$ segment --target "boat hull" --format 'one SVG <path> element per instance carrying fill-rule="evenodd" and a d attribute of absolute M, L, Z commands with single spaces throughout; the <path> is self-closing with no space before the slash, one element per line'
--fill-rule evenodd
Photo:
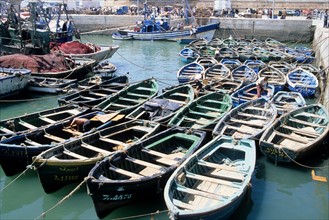
<path fill-rule="evenodd" d="M 101 62 L 103 60 L 111 58 L 115 52 L 119 49 L 119 46 L 113 45 L 111 46 L 100 46 L 101 50 L 93 53 L 83 54 L 68 54 L 70 57 L 75 58 L 86 58 L 96 60 L 97 62 Z"/>
<path fill-rule="evenodd" d="M 26 88 L 28 81 L 29 76 L 31 75 L 31 71 L 26 69 L 18 69 L 4 68 L 0 68 L 0 76 L 2 73 L 6 75 L 5 77 L 0 77 L 0 98 L 2 98 L 10 96 L 17 94 Z"/>

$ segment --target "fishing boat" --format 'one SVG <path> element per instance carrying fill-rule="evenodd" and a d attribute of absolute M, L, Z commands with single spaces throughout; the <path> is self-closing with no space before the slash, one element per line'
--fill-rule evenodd
<path fill-rule="evenodd" d="M 311 154 L 313 150 L 323 145 L 323 141 L 327 138 L 329 129 L 328 112 L 325 107 L 320 104 L 312 104 L 294 110 L 285 114 L 276 121 L 263 134 L 260 139 L 260 150 L 265 156 L 276 163 L 279 162 L 289 162 L 298 161 L 306 157 Z"/>
<path fill-rule="evenodd" d="M 274 87 L 274 93 L 276 93 L 279 91 L 283 90 L 285 87 L 287 79 L 286 80 L 286 75 L 279 70 L 275 68 L 271 67 L 266 67 L 262 69 L 261 69 L 258 74 L 258 78 L 263 77 L 268 77 L 268 84 L 273 85 Z"/>
<path fill-rule="evenodd" d="M 252 60 L 248 59 L 246 60 L 245 60 L 243 64 L 248 66 L 249 67 L 250 67 L 258 74 L 260 70 L 268 66 L 267 65 L 267 64 L 260 60 Z"/>
<path fill-rule="evenodd" d="M 223 46 L 229 48 L 234 48 L 239 46 L 239 42 L 234 39 L 230 36 L 229 38 L 226 38 L 222 40 L 223 42 Z"/>
<path fill-rule="evenodd" d="M 38 173 L 39 178 L 43 188 L 46 193 L 51 193 L 56 191 L 69 184 L 80 182 L 86 177 L 95 164 L 106 157 L 110 156 L 117 151 L 128 148 L 132 144 L 147 138 L 153 135 L 160 130 L 160 125 L 159 123 L 140 120 L 133 120 L 109 127 L 78 139 L 59 145 L 44 152 L 33 158 L 33 165 Z"/>
<path fill-rule="evenodd" d="M 302 107 L 306 105 L 306 102 L 304 98 L 299 92 L 295 92 L 279 91 L 274 95 L 272 99 L 271 99 L 273 104 L 275 105 L 277 109 L 278 115 L 282 115 L 295 109 Z"/>
<path fill-rule="evenodd" d="M 28 132 L 60 122 L 65 120 L 69 120 L 80 115 L 85 114 L 90 110 L 86 107 L 80 107 L 76 105 L 69 105 L 67 106 L 58 107 L 28 114 L 26 114 L 16 117 L 5 119 L 0 121 L 0 137 L 6 137 L 19 134 Z"/>
<path fill-rule="evenodd" d="M 52 47 L 50 52 L 55 53 L 59 52 L 64 55 L 70 57 L 74 59 L 77 58 L 86 58 L 94 60 L 97 62 L 100 62 L 107 59 L 111 58 L 115 52 L 119 49 L 119 46 L 115 45 L 108 46 L 102 45 L 98 45 L 90 43 L 82 43 L 78 41 L 69 41 L 59 44 L 54 44 L 53 49 Z"/>
<path fill-rule="evenodd" d="M 152 78 L 144 80 L 135 83 L 128 86 L 106 99 L 102 102 L 94 107 L 94 109 L 99 110 L 106 112 L 119 112 L 123 114 L 128 114 L 144 103 L 150 99 L 154 98 L 157 94 L 159 89 L 156 80 Z"/>
<path fill-rule="evenodd" d="M 180 83 L 184 83 L 189 81 L 193 81 L 197 79 L 201 79 L 202 77 L 202 75 L 205 69 L 204 68 L 202 65 L 196 62 L 192 62 L 192 63 L 187 64 L 182 67 L 181 68 L 177 73 L 177 78 L 179 82 Z"/>
<path fill-rule="evenodd" d="M 253 50 L 247 47 L 239 47 L 236 49 L 236 53 L 237 53 L 239 57 L 238 57 L 241 62 L 245 62 L 247 60 L 255 60 L 256 58 L 252 51 Z"/>
<path fill-rule="evenodd" d="M 204 95 L 194 100 L 194 101 L 177 112 L 169 122 L 167 126 L 177 126 L 186 127 L 194 129 L 212 129 L 222 116 L 229 111 L 232 107 L 232 101 L 229 94 L 227 94 L 221 91 L 215 91 L 217 92 L 212 92 Z"/>
<path fill-rule="evenodd" d="M 320 72 L 320 69 L 313 65 L 314 64 L 306 63 L 300 63 L 295 67 L 299 67 L 303 69 L 308 71 L 317 76 Z"/>
<path fill-rule="evenodd" d="M 311 97 L 315 95 L 318 84 L 319 86 L 318 80 L 315 75 L 314 75 L 308 71 L 303 69 L 299 67 L 298 67 L 290 71 L 287 75 L 287 81 L 288 87 L 290 91 L 302 93 L 303 97 Z"/>
<path fill-rule="evenodd" d="M 201 57 L 200 56 L 197 51 L 194 50 L 188 47 L 186 47 L 182 49 L 179 53 L 179 55 L 181 59 L 184 63 L 189 63 L 194 62 L 197 58 Z"/>
<path fill-rule="evenodd" d="M 87 181 L 87 190 L 93 201 L 98 218 L 103 218 L 109 214 L 115 209 L 122 206 L 151 198 L 162 192 L 165 185 L 168 179 L 175 169 L 187 158 L 201 146 L 205 143 L 205 132 L 199 131 L 190 131 L 189 129 L 177 128 L 172 128 L 166 130 L 136 144 L 105 159 L 100 162 L 90 171 Z"/>
<path fill-rule="evenodd" d="M 191 103 L 194 99 L 194 90 L 192 86 L 187 84 L 172 88 L 171 90 L 167 90 L 160 95 L 147 101 L 142 105 L 132 112 L 125 117 L 129 118 L 136 119 L 138 118 L 153 121 L 160 122 L 163 124 L 167 122 L 178 110 L 187 105 Z"/>
<path fill-rule="evenodd" d="M 293 61 L 299 63 L 312 63 L 315 59 L 315 57 L 314 56 L 308 55 L 302 52 L 297 51 L 296 49 L 291 49 L 293 48 L 286 47 L 284 51 L 286 53 L 292 56 L 293 57 Z"/>
<path fill-rule="evenodd" d="M 216 53 L 216 58 L 220 60 L 225 58 L 228 59 L 239 59 L 239 55 L 234 49 L 226 47 L 223 47 L 219 49 L 217 55 Z"/>
<path fill-rule="evenodd" d="M 117 67 L 108 60 L 104 60 L 100 62 L 95 66 L 94 66 L 92 70 L 95 75 L 97 76 L 110 78 L 114 77 L 114 75 L 117 69 Z"/>
<path fill-rule="evenodd" d="M 236 91 L 231 94 L 232 101 L 234 106 L 235 107 L 245 102 L 253 100 L 260 98 L 260 97 L 257 96 L 257 88 L 256 83 L 252 83 L 248 85 L 243 87 Z M 262 92 L 261 97 L 265 98 L 266 99 L 270 99 L 274 94 L 274 90 L 275 90 L 273 85 L 269 84 L 267 87 L 267 89 Z"/>
<path fill-rule="evenodd" d="M 67 92 L 67 87 L 75 86 L 77 84 L 77 80 L 75 79 L 67 79 L 55 78 L 43 77 L 31 76 L 27 84 L 27 88 L 29 91 L 43 93 L 58 94 Z"/>
<path fill-rule="evenodd" d="M 267 50 L 261 47 L 255 47 L 251 50 L 253 50 L 253 53 L 257 59 L 258 60 L 262 60 L 264 62 L 268 62 L 272 60 L 271 58 L 272 54 Z"/>
<path fill-rule="evenodd" d="M 270 61 L 268 64 L 268 66 L 275 68 L 279 70 L 285 74 L 289 73 L 289 72 L 295 68 L 296 67 L 292 64 L 282 61 Z"/>
<path fill-rule="evenodd" d="M 203 77 L 210 80 L 219 80 L 229 78 L 231 77 L 231 72 L 229 68 L 225 65 L 221 63 L 217 63 L 219 64 L 216 64 L 211 67 L 210 67 L 204 71 Z"/>
<path fill-rule="evenodd" d="M 194 61 L 197 63 L 203 66 L 205 70 L 219 63 L 218 62 L 214 57 L 204 57 L 202 56 L 198 58 Z"/>
<path fill-rule="evenodd" d="M 117 115 L 106 115 L 104 120 L 99 120 L 98 117 L 102 118 L 104 113 L 92 112 L 85 115 L 80 115 L 79 118 L 89 119 L 89 123 L 84 125 L 82 130 L 71 125 L 71 121 L 60 122 L 47 127 L 38 129 L 31 132 L 14 136 L 0 141 L 0 163 L 4 172 L 7 176 L 11 176 L 23 171 L 33 162 L 32 157 L 37 155 L 44 151 L 69 141 L 79 138 L 84 135 L 91 133 L 98 129 L 118 123 L 119 120 L 123 118 L 123 116 L 113 117 Z"/>
<path fill-rule="evenodd" d="M 267 128 L 273 123 L 277 116 L 277 110 L 274 104 L 271 102 L 262 98 L 246 102 L 234 108 L 227 114 L 218 122 L 213 130 L 213 135 L 214 137 L 223 135 L 230 136 L 235 139 L 253 139 L 257 141 L 265 130 Z"/>
<path fill-rule="evenodd" d="M 250 67 L 246 65 L 241 65 L 231 71 L 231 75 L 234 80 L 236 80 L 243 81 L 245 85 L 256 82 L 258 77 L 257 73 Z"/>
<path fill-rule="evenodd" d="M 89 73 L 96 62 L 95 60 L 84 58 L 76 58 L 72 59 L 62 56 L 53 54 L 39 55 L 32 55 L 15 54 L 11 55 L 0 56 L 0 66 L 7 68 L 22 68 L 30 69 L 32 76 L 46 77 L 55 78 L 59 78 L 80 79 L 85 77 Z"/>
<path fill-rule="evenodd" d="M 20 69 L 4 68 L 0 67 L 0 98 L 2 98 L 10 96 L 15 95 L 26 89 L 29 78 L 31 74 L 31 71 L 27 69 Z"/>
<path fill-rule="evenodd" d="M 114 33 L 110 36 L 112 36 L 112 39 L 117 40 L 132 40 L 133 38 L 133 36 L 123 35 L 119 33 Z"/>
<path fill-rule="evenodd" d="M 280 47 L 278 48 L 286 47 L 287 45 L 279 41 L 272 38 L 268 38 L 264 40 L 265 45 L 266 45 L 270 47 L 276 48 Z"/>
<path fill-rule="evenodd" d="M 237 59 L 229 59 L 225 58 L 221 60 L 220 63 L 221 63 L 228 67 L 231 71 L 242 65 L 242 63 Z"/>
<path fill-rule="evenodd" d="M 206 85 L 204 87 L 203 91 L 200 92 L 200 94 L 204 93 L 208 93 L 221 90 L 226 92 L 227 94 L 231 94 L 235 91 L 239 89 L 243 86 L 243 82 L 242 81 L 234 80 L 230 78 L 223 78 L 225 79 L 214 80 L 216 81 L 211 81 Z"/>
<path fill-rule="evenodd" d="M 255 169 L 256 159 L 256 147 L 254 141 L 248 139 L 237 141 L 230 137 L 224 136 L 217 137 L 197 151 L 175 170 L 168 180 L 164 190 L 164 199 L 169 212 L 169 219 L 184 219 L 188 220 L 209 219 L 228 219 L 234 213 L 241 203 L 245 196 L 250 186 L 250 182 Z"/>
<path fill-rule="evenodd" d="M 214 58 L 216 54 L 217 49 L 210 46 L 206 46 L 208 45 L 204 46 L 203 46 L 198 49 L 198 53 L 199 52 L 201 57 L 210 57 Z"/>
<path fill-rule="evenodd" d="M 219 38 L 215 38 L 211 39 L 209 42 L 208 41 L 206 45 L 212 47 L 216 48 L 220 48 L 223 44 L 223 41 Z"/>

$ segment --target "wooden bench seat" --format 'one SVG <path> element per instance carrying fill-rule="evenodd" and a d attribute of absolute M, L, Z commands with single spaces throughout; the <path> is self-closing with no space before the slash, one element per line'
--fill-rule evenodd
<path fill-rule="evenodd" d="M 53 124 L 57 122 L 53 120 L 46 117 L 41 116 L 40 118 L 39 116 L 40 119 L 48 123 Z"/>
<path fill-rule="evenodd" d="M 163 169 L 163 167 L 156 164 L 152 163 L 142 160 L 134 158 L 127 156 L 125 159 L 131 162 L 147 167 L 149 167 L 160 170 L 162 167 Z"/>
<path fill-rule="evenodd" d="M 44 138 L 45 137 L 49 139 L 53 140 L 57 142 L 64 142 L 65 140 L 65 139 L 49 134 L 45 133 L 47 134 L 44 134 Z"/>
<path fill-rule="evenodd" d="M 29 129 L 37 129 L 37 127 L 28 123 L 24 121 L 20 120 L 18 123 L 23 126 Z"/>
<path fill-rule="evenodd" d="M 327 126 L 322 125 L 318 124 L 305 121 L 293 118 L 290 118 L 287 120 L 301 124 L 306 125 L 313 127 L 317 127 L 326 128 Z"/>
<path fill-rule="evenodd" d="M 107 156 L 113 154 L 113 152 L 109 151 L 93 146 L 86 143 L 82 143 L 81 146 L 81 147 L 86 148 L 93 151 L 104 154 Z"/>
<path fill-rule="evenodd" d="M 127 95 L 130 96 L 135 96 L 145 98 L 149 98 L 150 96 L 149 95 L 136 93 L 128 92 Z"/>
<path fill-rule="evenodd" d="M 203 191 L 201 191 L 185 187 L 181 185 L 176 188 L 177 190 L 188 194 L 195 195 L 208 198 L 211 199 L 220 201 L 221 199 L 219 195 L 214 194 Z"/>
<path fill-rule="evenodd" d="M 82 160 L 86 160 L 89 159 L 89 158 L 76 153 L 69 151 L 65 150 L 64 149 L 63 154 L 65 154 L 74 158 Z"/>
<path fill-rule="evenodd" d="M 110 166 L 109 169 L 114 172 L 116 172 L 123 175 L 127 176 L 133 179 L 139 179 L 143 177 L 143 176 L 129 171 L 119 168 Z"/>
<path fill-rule="evenodd" d="M 195 179 L 197 180 L 210 182 L 218 184 L 232 187 L 239 188 L 239 186 L 235 185 L 236 184 L 229 181 L 216 178 L 203 175 L 187 172 L 186 175 L 187 178 Z"/>
<path fill-rule="evenodd" d="M 125 143 L 117 140 L 115 140 L 108 138 L 104 137 L 100 137 L 99 140 L 109 143 L 122 146 L 125 147 L 129 146 L 128 145 L 128 144 Z"/>

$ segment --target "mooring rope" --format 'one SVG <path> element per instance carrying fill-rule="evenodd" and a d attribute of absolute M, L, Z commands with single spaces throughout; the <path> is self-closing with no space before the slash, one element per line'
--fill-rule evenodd
<path fill-rule="evenodd" d="M 168 210 L 161 210 L 163 211 L 158 211 L 145 214 L 138 215 L 125 217 L 119 218 L 115 218 L 112 220 L 119 220 L 132 219 L 144 217 L 149 216 L 153 216 L 158 215 L 165 212 L 168 212 Z"/>

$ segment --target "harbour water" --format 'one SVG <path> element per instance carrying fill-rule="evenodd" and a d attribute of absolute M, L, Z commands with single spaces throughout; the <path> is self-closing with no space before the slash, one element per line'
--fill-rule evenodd
<path fill-rule="evenodd" d="M 315 169 L 316 175 L 329 177 L 329 147 L 324 145 L 323 149 L 300 164 L 290 164 L 282 166 L 278 166 L 267 160 L 259 154 L 254 175 L 252 179 L 252 187 L 247 196 L 232 218 L 233 219 L 324 219 L 329 219 L 329 183 L 312 180 L 311 171 Z M 12 177 L 6 177 L 0 168 L 0 219 L 97 219 L 91 198 L 87 193 L 85 184 L 76 189 L 78 184 L 66 187 L 49 195 L 44 192 L 36 172 L 30 169 L 23 174 Z M 129 72 L 129 81 L 133 82 L 153 77 L 157 79 L 161 89 L 167 86 L 177 84 L 176 73 L 183 64 L 179 59 L 178 52 L 184 46 L 175 42 L 129 41 L 114 41 L 110 37 L 100 36 L 83 36 L 83 41 L 101 44 L 116 44 L 121 47 L 110 60 L 118 68 L 117 73 L 122 74 Z M 35 95 L 25 94 L 12 101 L 0 102 L 0 120 L 24 114 L 51 108 L 58 106 L 56 96 Z M 118 209 L 104 219 L 152 219 L 168 219 L 166 208 L 161 195 L 150 200 Z"/>

